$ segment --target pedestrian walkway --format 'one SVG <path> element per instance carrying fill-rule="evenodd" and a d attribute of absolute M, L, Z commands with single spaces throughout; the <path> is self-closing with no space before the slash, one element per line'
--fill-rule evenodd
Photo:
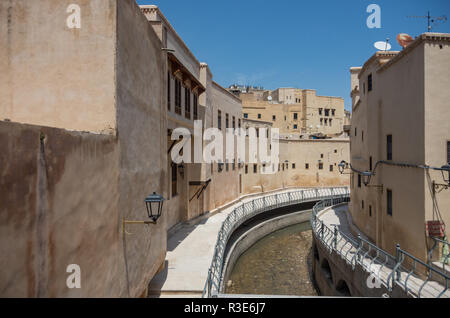
<path fill-rule="evenodd" d="M 180 226 L 168 239 L 168 243 L 165 269 L 154 277 L 149 287 L 149 296 L 172 297 L 201 297 L 207 278 L 209 268 L 211 264 L 218 235 L 222 224 L 230 213 L 238 206 L 246 202 L 269 195 L 278 194 L 301 190 L 301 188 L 295 188 L 262 194 L 246 196 L 238 200 L 234 203 L 211 213 L 209 217 L 205 217 L 201 218 L 195 222 L 189 222 Z"/>
<path fill-rule="evenodd" d="M 336 250 L 347 262 L 351 264 L 356 261 L 358 246 L 358 239 L 354 236 L 359 234 L 362 238 L 367 239 L 352 223 L 347 204 L 327 208 L 317 214 L 318 221 L 323 221 L 325 226 L 332 229 L 336 226 L 338 230 L 346 236 L 338 235 L 335 248 L 333 245 L 333 237 L 324 233 L 324 240 L 328 246 Z M 445 288 L 444 286 L 435 281 L 430 281 L 424 280 L 418 277 L 415 271 L 411 273 L 409 268 L 401 268 L 399 272 L 399 278 L 395 283 L 406 290 L 410 296 L 415 297 L 432 298 L 438 297 Z M 392 273 L 396 262 L 394 258 L 377 253 L 377 259 L 368 252 L 360 250 L 358 263 L 362 265 L 364 269 L 374 274 L 380 281 L 385 282 L 393 279 Z M 445 298 L 450 298 L 450 290 L 448 290 L 440 297 Z"/>

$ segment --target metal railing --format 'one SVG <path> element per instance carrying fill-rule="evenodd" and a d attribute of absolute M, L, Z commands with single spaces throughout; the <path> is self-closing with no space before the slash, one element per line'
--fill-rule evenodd
<path fill-rule="evenodd" d="M 443 253 L 442 251 L 442 256 L 438 262 L 441 263 L 444 271 L 445 272 L 450 270 L 450 268 L 446 266 L 449 265 L 450 261 L 450 251 L 449 253 L 450 248 L 450 244 L 445 237 L 443 241 L 442 239 L 435 237 L 430 237 L 432 238 L 434 242 L 433 246 L 430 250 L 427 257 L 428 258 L 428 262 L 431 266 L 432 261 L 432 257 L 433 253 L 436 249 L 442 245 Z"/>
<path fill-rule="evenodd" d="M 386 287 L 391 293 L 395 285 L 402 287 L 406 293 L 418 298 L 425 297 L 449 297 L 448 288 L 449 276 L 423 262 L 407 252 L 403 250 L 397 244 L 395 257 L 375 245 L 359 235 L 356 239 L 348 233 L 343 232 L 335 225 L 328 226 L 319 218 L 318 213 L 337 204 L 350 201 L 349 196 L 341 198 L 328 199 L 320 202 L 315 205 L 311 216 L 311 223 L 313 232 L 316 237 L 327 249 L 330 253 L 333 251 L 339 255 L 349 264 L 355 269 L 356 264 L 360 265 L 363 269 L 372 275 L 378 282 Z"/>
<path fill-rule="evenodd" d="M 235 208 L 227 217 L 223 223 L 218 235 L 213 257 L 203 292 L 203 297 L 217 297 L 221 291 L 224 272 L 223 271 L 225 252 L 228 241 L 232 233 L 241 225 L 246 221 L 261 213 L 283 207 L 307 202 L 322 200 L 330 200 L 336 204 L 343 198 L 349 196 L 349 189 L 346 187 L 337 187 L 335 188 L 309 189 L 286 192 L 261 197 L 244 203 Z"/>

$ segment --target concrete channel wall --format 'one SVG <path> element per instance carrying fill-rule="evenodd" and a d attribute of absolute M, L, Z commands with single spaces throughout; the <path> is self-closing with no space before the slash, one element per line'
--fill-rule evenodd
<path fill-rule="evenodd" d="M 258 224 L 242 234 L 231 246 L 224 264 L 224 277 L 223 281 L 224 283 L 221 287 L 221 293 L 224 293 L 224 289 L 235 265 L 240 256 L 257 242 L 268 235 L 274 232 L 293 225 L 308 222 L 311 215 L 311 210 L 306 210 L 273 218 Z"/>

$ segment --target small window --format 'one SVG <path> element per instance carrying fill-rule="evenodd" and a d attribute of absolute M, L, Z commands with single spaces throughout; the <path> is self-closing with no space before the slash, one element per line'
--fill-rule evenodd
<path fill-rule="evenodd" d="M 450 141 L 448 141 L 447 144 L 447 161 L 450 165 Z"/>
<path fill-rule="evenodd" d="M 357 128 L 355 126 L 355 129 L 354 134 L 356 138 L 357 135 Z"/>
<path fill-rule="evenodd" d="M 330 165 L 330 172 L 333 172 L 333 168 L 334 169 L 333 165 Z"/>
<path fill-rule="evenodd" d="M 362 175 L 358 174 L 358 187 L 361 188 L 361 184 L 362 184 L 361 180 L 361 176 Z"/>
<path fill-rule="evenodd" d="M 226 114 L 226 128 L 229 128 L 229 114 Z"/>
<path fill-rule="evenodd" d="M 391 216 L 393 215 L 393 208 L 392 204 L 393 204 L 392 190 L 387 189 L 387 214 Z"/>
<path fill-rule="evenodd" d="M 296 164 L 294 162 L 292 165 L 292 169 L 296 169 Z"/>
<path fill-rule="evenodd" d="M 218 172 L 222 172 L 223 170 L 223 165 L 225 164 L 221 163 L 218 163 Z"/>
<path fill-rule="evenodd" d="M 253 166 L 253 173 L 255 173 L 256 175 L 257 171 L 257 166 L 255 163 Z"/>
<path fill-rule="evenodd" d="M 194 120 L 197 120 L 198 118 L 198 97 L 195 93 L 193 96 L 193 108 L 194 116 Z"/>
<path fill-rule="evenodd" d="M 372 80 L 372 74 L 369 74 L 368 79 L 368 90 L 369 92 L 372 91 L 372 83 L 373 85 Z"/>
<path fill-rule="evenodd" d="M 298 129 L 298 125 L 294 125 L 294 128 L 292 129 L 297 130 Z"/>
<path fill-rule="evenodd" d="M 298 120 L 298 113 L 294 113 L 294 120 Z"/>
<path fill-rule="evenodd" d="M 334 153 L 337 153 L 337 149 L 336 150 L 335 148 Z"/>
<path fill-rule="evenodd" d="M 272 117 L 273 122 L 274 121 L 276 121 L 276 116 L 274 114 Z"/>
<path fill-rule="evenodd" d="M 336 110 L 334 109 L 332 109 L 332 116 L 336 116 L 335 115 Z"/>
<path fill-rule="evenodd" d="M 364 204 L 364 200 L 362 200 L 362 204 L 361 205 L 363 211 L 365 206 Z"/>
<path fill-rule="evenodd" d="M 372 171 L 372 157 L 370 157 L 369 160 L 369 170 Z"/>
<path fill-rule="evenodd" d="M 227 162 L 225 166 L 226 166 L 226 172 L 230 171 L 229 170 L 229 163 Z"/>
<path fill-rule="evenodd" d="M 324 158 L 324 154 L 321 154 L 321 158 L 323 159 Z"/>
<path fill-rule="evenodd" d="M 171 171 L 172 177 L 171 175 L 172 187 L 172 197 L 175 197 L 177 194 L 177 165 L 173 163 L 172 164 L 171 169 L 172 173 Z"/>
<path fill-rule="evenodd" d="M 372 217 L 372 207 L 373 206 L 369 205 L 369 217 Z"/>
<path fill-rule="evenodd" d="M 248 113 L 244 113 L 244 118 L 247 119 L 248 119 Z"/>
<path fill-rule="evenodd" d="M 305 165 L 305 169 L 308 170 L 309 170 L 309 165 L 307 162 Z"/>
<path fill-rule="evenodd" d="M 171 76 L 169 71 L 168 75 L 167 90 L 167 97 L 168 109 L 170 112 L 171 108 Z"/>
<path fill-rule="evenodd" d="M 321 117 L 323 109 L 321 108 L 319 108 L 319 114 Z"/>
<path fill-rule="evenodd" d="M 325 116 L 329 117 L 330 115 L 330 109 L 325 109 Z"/>
<path fill-rule="evenodd" d="M 362 131 L 362 141 L 364 141 L 364 131 Z"/>
<path fill-rule="evenodd" d="M 248 174 L 248 165 L 245 165 L 245 174 Z"/>
<path fill-rule="evenodd" d="M 222 130 L 222 113 L 219 109 L 218 111 L 218 129 L 221 130 Z"/>
<path fill-rule="evenodd" d="M 185 116 L 187 119 L 191 119 L 191 95 L 190 91 L 188 87 L 186 87 L 184 88 L 185 92 Z"/>
<path fill-rule="evenodd" d="M 319 170 L 323 170 L 323 163 L 319 163 Z"/>
<path fill-rule="evenodd" d="M 234 131 L 236 128 L 236 123 L 235 116 L 233 116 L 232 119 L 232 127 Z"/>
<path fill-rule="evenodd" d="M 258 114 L 258 119 L 261 119 L 262 117 L 262 115 L 260 114 Z"/>
<path fill-rule="evenodd" d="M 387 160 L 392 160 L 393 156 L 392 155 L 392 135 L 388 135 L 387 138 Z"/>

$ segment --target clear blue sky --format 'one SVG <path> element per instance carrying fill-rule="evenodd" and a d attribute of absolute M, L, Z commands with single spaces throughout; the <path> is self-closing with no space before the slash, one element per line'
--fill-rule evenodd
<path fill-rule="evenodd" d="M 401 50 L 395 39 L 398 33 L 408 33 L 414 37 L 427 31 L 427 19 L 409 19 L 410 15 L 419 16 L 426 15 L 429 9 L 432 16 L 450 15 L 450 0 L 310 0 L 279 0 L 275 1 L 251 0 L 161 0 L 138 0 L 138 4 L 153 4 L 158 6 L 191 50 L 195 54 L 199 61 L 208 63 L 213 73 L 215 81 L 225 87 L 233 83 L 263 86 L 267 89 L 274 89 L 280 87 L 294 87 L 306 89 L 317 89 L 318 94 L 344 97 L 347 110 L 351 106 L 349 71 L 350 66 L 361 66 L 376 50 L 373 46 L 374 42 L 390 38 L 393 45 L 392 50 Z M 381 29 L 367 29 L 366 20 L 369 15 L 366 11 L 367 6 L 373 3 L 381 6 Z M 436 25 L 433 32 L 450 33 L 450 21 Z"/>

